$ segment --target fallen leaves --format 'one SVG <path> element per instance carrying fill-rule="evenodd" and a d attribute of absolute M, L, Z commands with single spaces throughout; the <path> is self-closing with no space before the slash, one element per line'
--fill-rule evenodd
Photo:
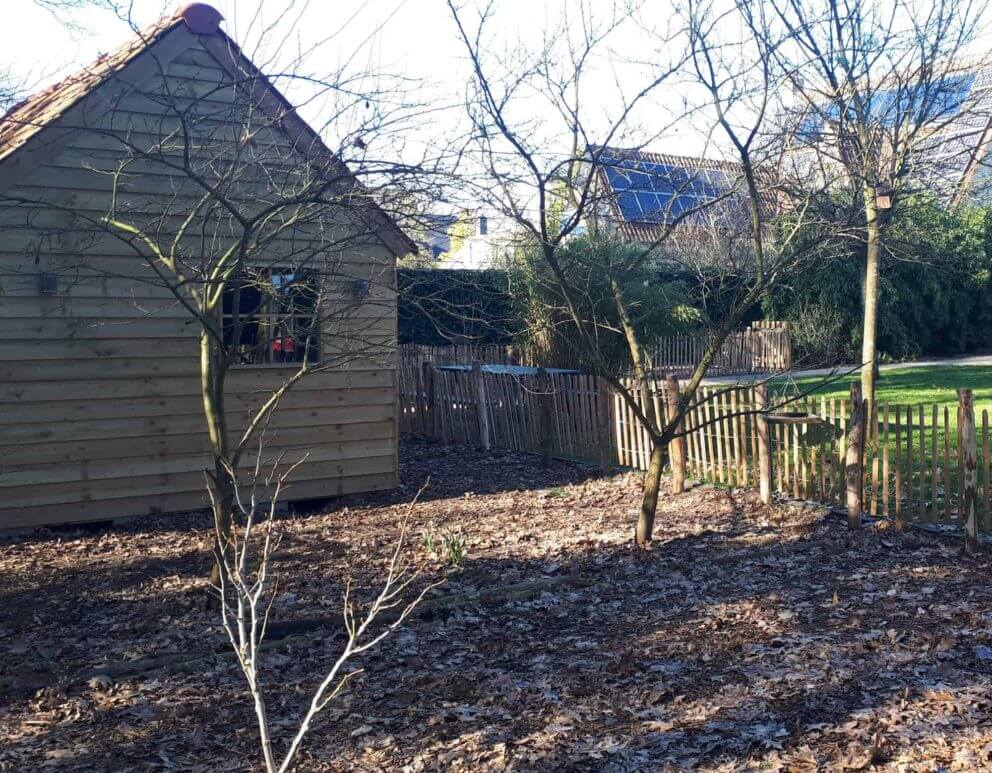
<path fill-rule="evenodd" d="M 425 571 L 424 581 L 448 578 L 432 598 L 464 596 L 470 603 L 414 621 L 354 666 L 364 669 L 318 724 L 300 767 L 305 770 L 700 769 L 975 770 L 992 763 L 992 600 L 987 595 L 988 560 L 962 561 L 959 547 L 930 536 L 869 531 L 853 535 L 812 507 L 763 508 L 750 494 L 700 487 L 660 503 L 656 542 L 650 551 L 633 550 L 630 537 L 639 494 L 636 475 L 597 479 L 588 470 L 561 462 L 544 471 L 531 457 L 413 444 L 403 450 L 403 491 L 342 499 L 322 511 L 288 517 L 275 568 L 281 579 L 274 609 L 280 620 L 336 615 L 344 579 L 352 574 L 358 595 L 372 592 L 406 501 L 429 474 L 433 483 L 415 509 L 414 534 L 433 524 L 464 532 L 467 556 L 453 569 L 415 543 L 409 557 Z M 39 767 L 231 770 L 251 768 L 257 761 L 251 706 L 230 658 L 182 659 L 221 639 L 214 615 L 203 604 L 210 529 L 203 515 L 154 519 L 111 530 L 49 532 L 0 544 L 0 593 L 7 612 L 0 651 L 0 770 Z M 318 677 L 336 653 L 336 639 L 313 637 L 266 653 L 268 699 L 280 737 L 285 739 Z M 82 684 L 66 684 L 65 675 L 78 669 L 145 660 L 163 652 L 179 653 L 168 665 L 141 678 L 97 676 Z M 551 584 L 535 593 L 493 600 L 491 590 L 535 581 Z M 27 691 L 16 682 L 44 685 Z"/>

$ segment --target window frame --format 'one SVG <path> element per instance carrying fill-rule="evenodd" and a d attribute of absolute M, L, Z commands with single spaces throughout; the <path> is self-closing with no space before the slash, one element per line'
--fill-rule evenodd
<path fill-rule="evenodd" d="M 276 265 L 264 267 L 249 267 L 245 269 L 245 276 L 238 285 L 237 291 L 243 299 L 246 291 L 257 293 L 257 303 L 250 313 L 242 310 L 238 303 L 238 315 L 240 319 L 240 343 L 233 341 L 234 320 L 233 301 L 230 308 L 226 299 L 236 291 L 230 285 L 224 288 L 225 299 L 221 302 L 221 326 L 225 349 L 232 360 L 230 368 L 297 368 L 305 364 L 319 364 L 322 359 L 320 313 L 321 294 L 318 271 Z M 301 312 L 279 308 L 282 303 L 277 284 L 272 278 L 289 275 L 287 286 L 302 284 L 307 286 L 313 304 Z M 285 355 L 283 347 L 286 339 L 292 343 L 294 356 L 290 359 L 276 359 L 276 352 Z M 255 343 L 245 342 L 246 331 L 256 326 Z M 266 279 L 270 291 L 260 290 L 262 276 Z M 296 358 L 297 346 L 301 340 L 303 344 L 300 357 Z"/>

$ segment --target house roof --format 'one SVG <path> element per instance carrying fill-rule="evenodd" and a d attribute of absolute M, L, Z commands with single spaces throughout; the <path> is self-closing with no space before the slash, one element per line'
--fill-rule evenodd
<path fill-rule="evenodd" d="M 992 68 L 987 61 L 950 62 L 925 83 L 916 83 L 908 75 L 895 79 L 892 83 L 868 84 L 862 92 L 867 118 L 879 127 L 904 134 L 901 126 L 908 121 L 926 130 L 914 153 L 927 161 L 922 164 L 910 164 L 915 187 L 934 192 L 953 201 L 959 201 L 975 191 L 977 180 L 988 185 L 989 149 L 992 144 Z M 853 106 L 844 104 L 844 100 L 830 100 L 825 97 L 821 104 L 800 103 L 797 109 L 786 113 L 794 138 L 791 149 L 797 171 L 801 174 L 814 171 L 812 167 L 817 160 L 816 146 L 834 143 L 835 129 L 845 116 L 855 121 Z M 826 86 L 823 93 L 831 93 Z"/>
<path fill-rule="evenodd" d="M 627 240 L 638 242 L 651 242 L 660 238 L 672 226 L 688 226 L 701 227 L 714 222 L 726 227 L 735 227 L 743 214 L 738 195 L 744 168 L 738 163 L 720 160 L 649 152 L 641 150 L 602 147 L 591 149 L 605 198 L 619 234 Z"/>
<path fill-rule="evenodd" d="M 251 80 L 263 87 L 272 98 L 278 107 L 269 117 L 277 125 L 291 133 L 296 146 L 308 159 L 330 161 L 332 167 L 350 177 L 358 189 L 360 184 L 311 127 L 297 114 L 295 109 L 269 80 L 260 72 L 242 52 L 240 47 L 218 26 L 223 18 L 219 12 L 205 3 L 193 2 L 164 17 L 139 33 L 115 52 L 102 55 L 81 70 L 13 105 L 0 119 L 0 166 L 35 136 L 41 133 L 139 56 L 174 31 L 183 27 L 204 41 L 211 38 L 221 43 L 225 51 L 237 60 L 238 67 L 252 76 Z M 391 217 L 370 198 L 366 197 L 366 213 L 385 230 L 384 241 L 397 256 L 418 251 L 415 242 L 403 232 Z M 225 57 L 221 56 L 219 63 L 226 67 Z M 235 73 L 236 80 L 242 81 L 242 74 Z"/>

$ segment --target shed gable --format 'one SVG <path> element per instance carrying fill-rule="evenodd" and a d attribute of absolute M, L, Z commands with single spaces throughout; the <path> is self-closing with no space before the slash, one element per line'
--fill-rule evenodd
<path fill-rule="evenodd" d="M 277 94 L 249 68 L 227 36 L 193 34 L 180 17 L 146 38 L 139 50 L 102 60 L 105 69 L 65 83 L 71 99 L 50 92 L 13 110 L 0 134 L 0 389 L 0 528 L 109 518 L 203 507 L 207 445 L 198 380 L 197 327 L 148 258 L 150 249 L 171 247 L 191 278 L 209 267 L 209 258 L 244 242 L 244 218 L 260 218 L 250 237 L 253 260 L 268 265 L 302 265 L 310 256 L 333 261 L 338 284 L 328 292 L 328 352 L 335 352 L 361 338 L 361 350 L 338 369 L 310 375 L 284 397 L 270 424 L 265 457 L 303 460 L 286 495 L 291 499 L 388 488 L 396 484 L 396 377 L 390 344 L 395 340 L 395 256 L 406 238 L 355 186 L 347 172 L 283 101 L 284 112 L 271 112 Z M 231 370 L 226 397 L 232 432 L 244 430 L 249 414 L 292 369 L 270 365 Z M 319 205 L 306 195 L 325 183 L 337 208 Z M 351 286 L 360 280 L 371 288 L 357 300 Z M 121 221 L 112 234 L 104 218 Z"/>

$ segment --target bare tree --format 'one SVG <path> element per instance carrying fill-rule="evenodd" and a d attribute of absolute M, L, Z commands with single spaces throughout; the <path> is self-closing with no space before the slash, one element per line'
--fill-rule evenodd
<path fill-rule="evenodd" d="M 802 202 L 790 201 L 790 219 L 777 224 L 773 240 L 769 218 L 784 193 L 778 166 L 763 135 L 775 86 L 767 69 L 747 55 L 747 40 L 731 45 L 714 41 L 716 19 L 708 9 L 691 5 L 684 28 L 650 32 L 659 52 L 676 52 L 669 61 L 651 60 L 640 85 L 630 86 L 616 78 L 616 103 L 611 111 L 584 90 L 597 60 L 610 47 L 614 33 L 632 22 L 628 8 L 617 5 L 598 18 L 583 4 L 564 16 L 563 28 L 533 47 L 495 54 L 487 35 L 493 9 L 485 8 L 471 24 L 465 11 L 449 0 L 452 16 L 474 70 L 474 79 L 468 102 L 481 168 L 473 189 L 491 207 L 514 221 L 533 243 L 550 287 L 567 315 L 572 343 L 586 367 L 607 380 L 629 405 L 652 439 L 652 451 L 636 533 L 638 544 L 650 541 L 667 449 L 722 343 L 769 288 L 808 252 L 798 241 L 806 215 Z M 685 392 L 667 421 L 654 413 L 649 400 L 637 400 L 649 377 L 647 349 L 635 321 L 637 310 L 629 293 L 630 279 L 646 268 L 677 257 L 679 239 L 689 255 L 692 243 L 718 246 L 719 258 L 710 267 L 737 274 L 739 289 L 728 310 L 714 324 L 706 350 L 685 385 Z M 614 147 L 625 144 L 640 148 L 678 123 L 691 120 L 710 123 L 701 133 L 720 131 L 730 148 L 738 178 L 730 189 L 708 199 L 675 208 L 676 195 L 653 219 L 649 239 L 620 239 L 608 213 L 601 171 L 619 163 Z M 656 104 L 650 113 L 656 124 L 648 131 L 636 125 L 641 113 L 661 87 L 684 82 L 686 72 L 703 99 L 663 122 Z M 630 355 L 622 369 L 605 357 L 602 336 L 621 334 Z M 611 291 L 591 304 L 587 280 L 598 270 L 606 275 Z M 594 256 L 568 246 L 584 227 L 594 245 Z M 622 376 L 632 370 L 633 382 Z"/>
<path fill-rule="evenodd" d="M 752 30 L 757 48 L 770 69 L 791 88 L 791 103 L 785 106 L 785 139 L 791 147 L 790 159 L 798 176 L 835 190 L 848 190 L 857 231 L 837 222 L 836 237 L 863 241 L 865 260 L 863 287 L 862 388 L 865 399 L 874 400 L 877 371 L 877 335 L 879 275 L 887 225 L 902 201 L 920 191 L 935 193 L 948 202 L 962 201 L 988 148 L 991 113 L 985 80 L 988 54 L 972 55 L 983 25 L 984 7 L 969 0 L 929 3 L 901 0 L 883 4 L 864 1 L 774 0 L 766 4 L 737 3 L 741 18 Z"/>
<path fill-rule="evenodd" d="M 410 515 L 420 493 L 408 505 L 379 590 L 361 613 L 357 611 L 349 580 L 345 584 L 342 601 L 345 642 L 328 670 L 320 679 L 284 751 L 277 751 L 267 699 L 269 693 L 263 674 L 263 647 L 275 585 L 271 572 L 272 555 L 279 542 L 276 520 L 276 506 L 281 491 L 296 465 L 275 466 L 264 471 L 259 463 L 255 469 L 255 481 L 265 484 L 265 502 L 259 501 L 254 485 L 243 495 L 243 486 L 236 486 L 236 505 L 239 525 L 228 534 L 218 531 L 219 561 L 223 568 L 217 589 L 221 603 L 222 623 L 246 681 L 252 700 L 265 768 L 268 773 L 280 773 L 291 770 L 318 715 L 332 702 L 359 671 L 349 667 L 356 657 L 376 646 L 406 621 L 417 605 L 436 584 L 428 584 L 407 598 L 407 591 L 419 575 L 404 564 L 403 557 Z"/>
<path fill-rule="evenodd" d="M 196 3 L 191 8 L 136 33 L 137 41 L 10 111 L 0 128 L 3 148 L 25 146 L 56 176 L 57 185 L 7 176 L 0 190 L 0 212 L 6 226 L 31 236 L 12 284 L 35 288 L 40 269 L 66 320 L 82 338 L 90 321 L 75 314 L 75 303 L 90 309 L 94 286 L 99 310 L 118 297 L 129 312 L 97 323 L 139 326 L 149 323 L 162 335 L 151 344 L 167 358 L 157 367 L 166 372 L 177 363 L 184 378 L 192 369 L 207 438 L 205 474 L 216 536 L 211 582 L 224 624 L 252 695 L 267 771 L 290 769 L 316 716 L 348 681 L 347 663 L 399 627 L 424 593 L 403 597 L 413 577 L 404 567 L 405 526 L 393 552 L 380 591 L 361 613 L 348 591 L 344 599 L 345 646 L 320 683 L 282 757 L 274 751 L 260 663 L 272 588 L 270 560 L 278 537 L 274 517 L 280 497 L 319 452 L 273 425 L 280 407 L 305 379 L 363 365 L 392 369 L 395 355 L 395 260 L 413 246 L 395 226 L 412 198 L 424 198 L 444 160 L 426 147 L 399 160 L 395 152 L 426 107 L 410 98 L 403 82 L 350 62 L 324 73 L 306 66 L 313 49 L 268 62 L 266 73 L 218 28 L 219 15 Z M 257 18 L 255 50 L 276 45 L 294 30 L 266 26 Z M 204 462 L 199 435 L 188 455 L 194 465 Z M 301 118 L 296 109 L 307 111 L 318 132 Z"/>

